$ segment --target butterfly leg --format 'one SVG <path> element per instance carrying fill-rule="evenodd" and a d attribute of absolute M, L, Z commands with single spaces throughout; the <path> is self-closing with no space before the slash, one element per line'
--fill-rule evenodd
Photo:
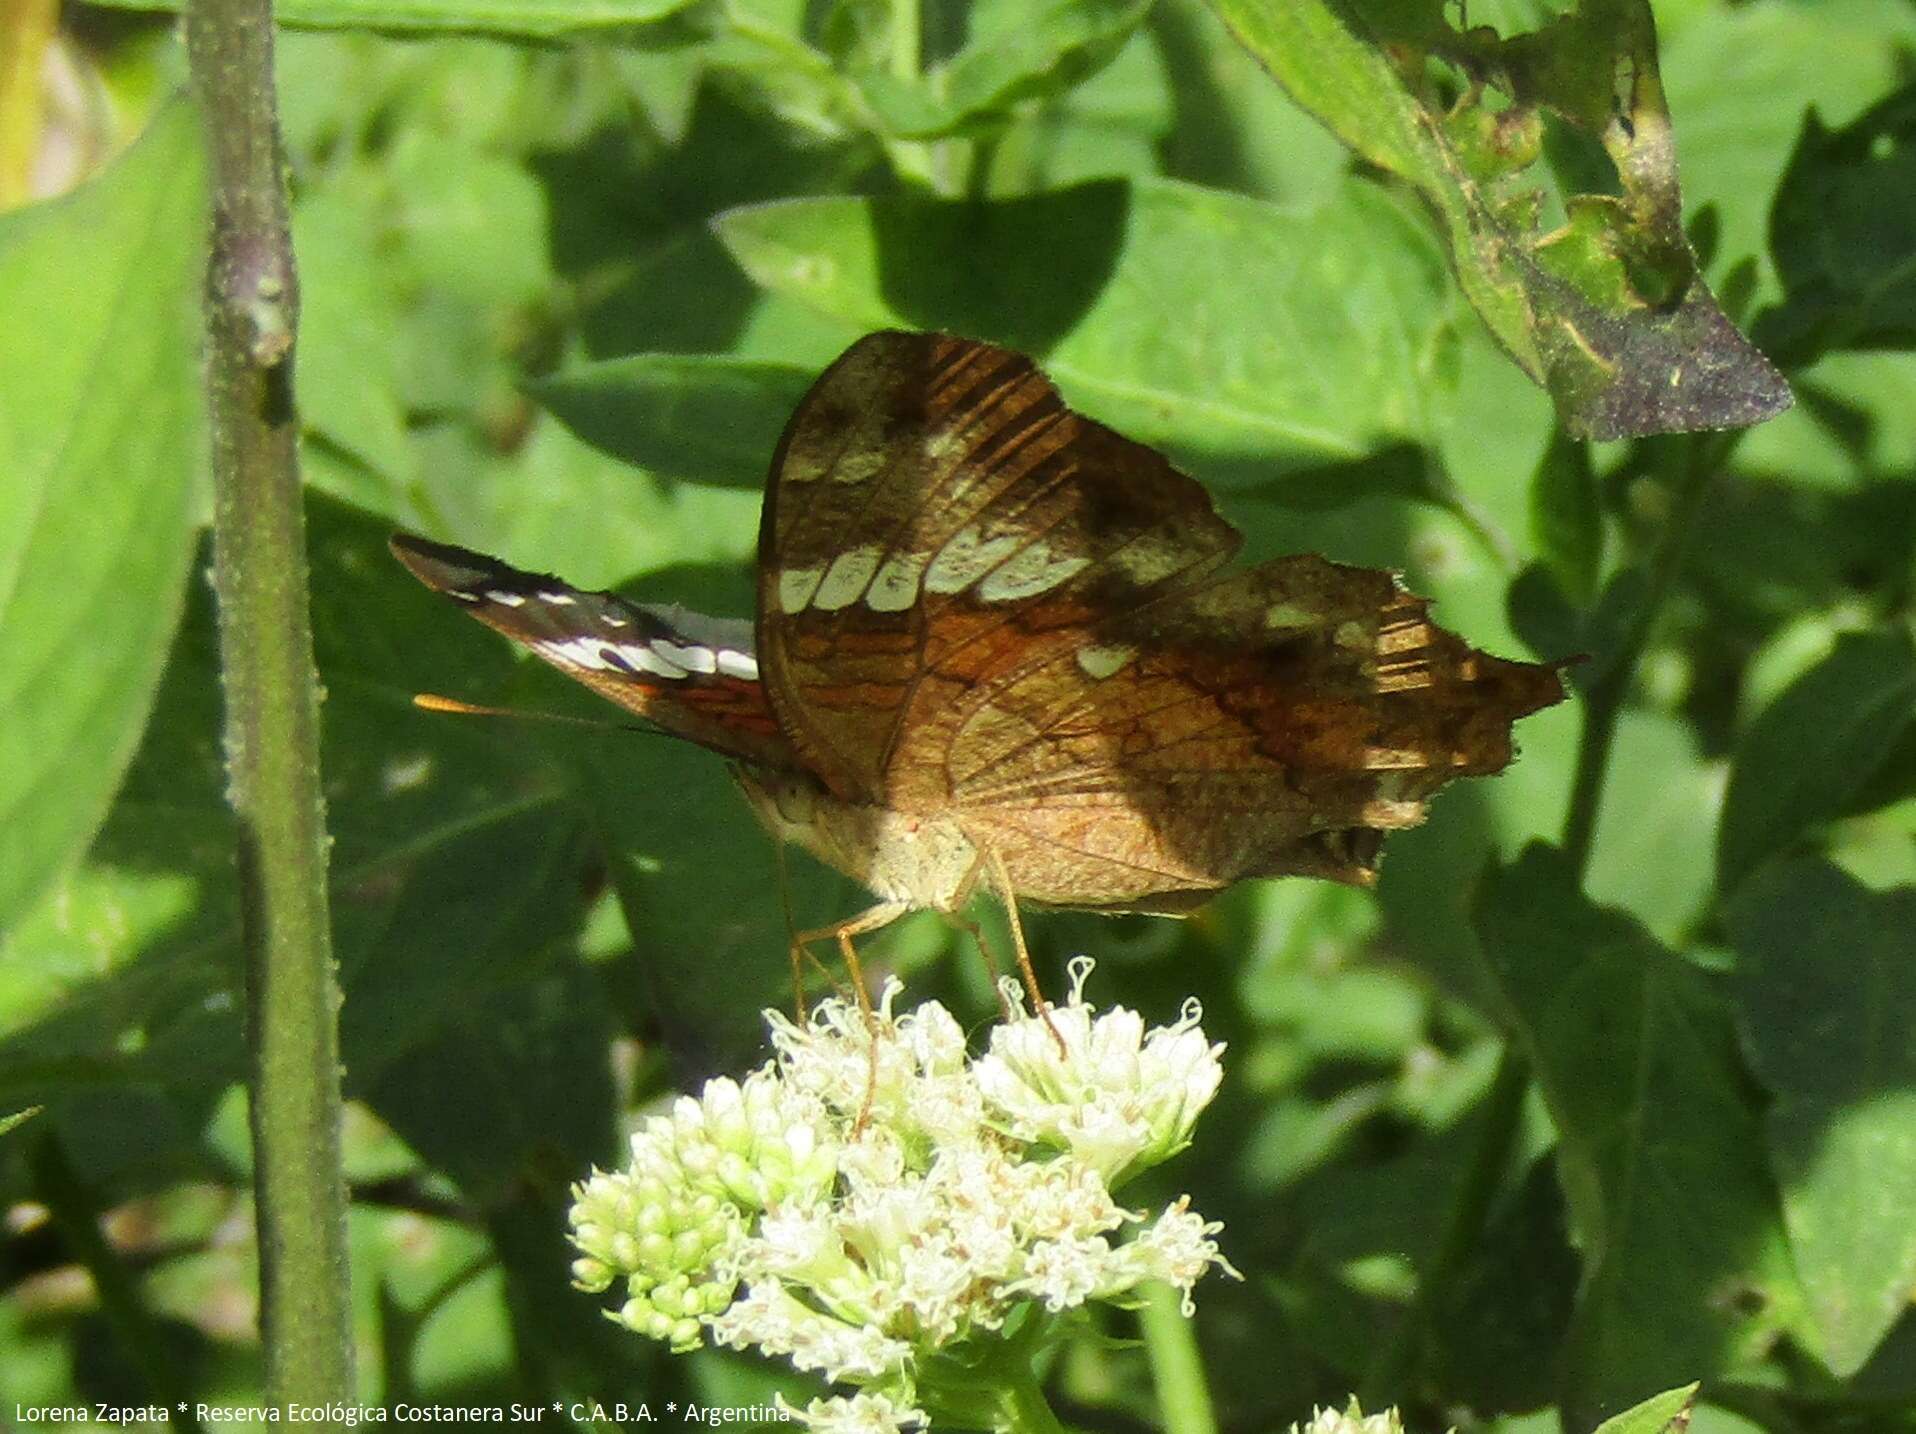
<path fill-rule="evenodd" d="M 862 1133 L 868 1124 L 877 1086 L 879 1026 L 852 937 L 869 933 L 890 924 L 911 909 L 907 903 L 894 901 L 881 903 L 856 916 L 831 926 L 797 934 L 792 939 L 794 970 L 798 970 L 799 950 L 810 960 L 809 943 L 828 938 L 835 939 L 840 948 L 868 1034 L 868 1079 L 864 1099 L 853 1127 L 854 1138 Z"/>
<path fill-rule="evenodd" d="M 856 1001 L 861 1011 L 875 1028 L 875 1015 L 852 938 L 878 930 L 892 923 L 911 909 L 906 902 L 891 901 L 879 903 L 858 915 L 833 925 L 798 933 L 790 939 L 795 973 L 801 959 L 813 959 L 809 949 L 812 943 L 827 939 L 835 940 L 839 946 L 853 985 Z"/>
<path fill-rule="evenodd" d="M 1000 984 L 1001 967 L 989 943 L 979 922 L 959 912 L 952 912 L 951 919 L 972 937 L 987 967 L 991 986 L 1000 1006 L 1001 1018 L 1008 1022 L 1014 1018 L 1014 1013 Z"/>
<path fill-rule="evenodd" d="M 1013 941 L 1017 966 L 1034 1010 L 1043 1021 L 1061 1050 L 1065 1050 L 1065 1042 L 1052 1018 L 1051 1005 L 1042 993 L 1030 957 L 1017 906 L 1015 891 L 1002 858 L 994 848 L 987 846 L 983 848 L 983 856 L 1006 912 Z"/>
<path fill-rule="evenodd" d="M 802 1026 L 808 1018 L 808 1008 L 804 986 L 804 964 L 809 963 L 832 989 L 839 999 L 846 999 L 846 990 L 835 974 L 799 938 L 792 906 L 788 866 L 783 842 L 774 842 L 773 847 L 784 925 L 788 940 L 788 952 L 791 968 L 795 1019 Z M 809 933 L 809 939 L 820 939 L 821 935 L 831 935 L 829 928 L 821 933 Z"/>

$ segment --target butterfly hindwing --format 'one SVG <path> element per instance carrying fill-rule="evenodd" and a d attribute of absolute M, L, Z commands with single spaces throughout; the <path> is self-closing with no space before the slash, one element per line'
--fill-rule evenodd
<path fill-rule="evenodd" d="M 1208 889 L 1250 875 L 1310 874 L 1361 884 L 1371 880 L 1383 832 L 1419 824 L 1427 797 L 1452 778 L 1500 771 L 1511 758 L 1510 723 L 1562 697 L 1554 670 L 1480 654 L 1426 619 L 1424 601 L 1404 591 L 1389 574 L 1302 554 L 1208 581 L 1098 627 L 1088 644 L 980 693 L 963 714 L 949 746 L 954 805 L 981 831 L 989 829 L 1018 882 L 1040 897 L 1062 863 L 1073 867 L 1076 890 L 1098 889 L 1113 903 L 1164 892 Z M 1113 864 L 1096 883 L 1081 870 L 1090 858 Z M 1144 879 L 1164 883 L 1153 893 L 1118 894 Z"/>

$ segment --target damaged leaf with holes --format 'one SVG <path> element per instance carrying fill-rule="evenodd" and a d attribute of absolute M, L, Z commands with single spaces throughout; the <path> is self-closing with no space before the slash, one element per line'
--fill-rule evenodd
<path fill-rule="evenodd" d="M 1788 408 L 1791 393 L 1781 376 L 1725 315 L 1703 280 L 1684 231 L 1671 127 L 1658 71 L 1655 29 L 1647 0 L 1590 0 L 1526 33 L 1504 34 L 1437 0 L 1212 0 L 1225 22 L 1283 86 L 1365 160 L 1414 185 L 1443 226 L 1460 285 L 1501 346 L 1552 397 L 1565 428 L 1576 437 L 1604 439 L 1750 425 Z M 1557 194 L 1544 187 L 1546 169 L 1558 178 Z"/>

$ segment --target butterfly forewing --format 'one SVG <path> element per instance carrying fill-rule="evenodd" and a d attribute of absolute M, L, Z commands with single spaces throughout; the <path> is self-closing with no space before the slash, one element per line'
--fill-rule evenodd
<path fill-rule="evenodd" d="M 774 768 L 795 769 L 799 761 L 778 726 L 761 683 L 750 624 L 709 618 L 680 609 L 637 604 L 611 593 L 579 590 L 552 576 L 521 571 L 483 554 L 406 535 L 395 535 L 391 547 L 403 563 L 428 586 L 459 602 L 470 614 L 620 706 L 664 730 L 726 754 Z"/>
<path fill-rule="evenodd" d="M 824 374 L 796 411 L 780 444 L 760 533 L 759 636 L 771 701 L 788 733 L 838 796 L 908 809 L 950 799 L 941 746 L 954 702 L 1081 644 L 1089 626 L 1195 578 L 1224 561 L 1240 541 L 1197 485 L 1158 454 L 1071 412 L 1028 359 L 1001 348 L 945 336 L 886 332 L 862 339 Z"/>

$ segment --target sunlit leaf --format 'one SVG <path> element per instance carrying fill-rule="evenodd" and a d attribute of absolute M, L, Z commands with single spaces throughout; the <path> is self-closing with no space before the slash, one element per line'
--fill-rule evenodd
<path fill-rule="evenodd" d="M 837 197 L 769 204 L 730 211 L 716 222 L 720 237 L 756 282 L 855 326 L 945 329 L 1009 344 L 1036 356 L 1073 403 L 1139 440 L 1166 444 L 1216 478 L 1265 482 L 1277 471 L 1359 458 L 1396 440 L 1427 433 L 1428 378 L 1444 286 L 1440 260 L 1414 218 L 1373 187 L 1352 184 L 1315 211 L 1294 211 L 1191 185 L 1096 182 L 1030 198 L 985 204 Z"/>
<path fill-rule="evenodd" d="M 762 489 L 779 435 L 816 374 L 804 368 L 724 357 L 645 354 L 577 366 L 532 386 L 531 391 L 581 437 L 615 456 L 668 476 L 701 482 Z"/>
<path fill-rule="evenodd" d="M 1728 1006 L 1699 970 L 1658 945 L 1635 921 L 1587 902 L 1564 855 L 1540 844 L 1488 877 L 1478 899 L 1476 920 L 1483 951 L 1560 1134 L 1559 1166 L 1585 1274 L 1566 1340 L 1563 1404 L 1567 1423 L 1582 1427 L 1619 1410 L 1646 1387 L 1735 1368 L 1789 1324 L 1800 1301 L 1784 1242 L 1776 1194 L 1761 1154 L 1761 1124 L 1749 1099 Z"/>
<path fill-rule="evenodd" d="M 0 225 L 0 499 L 0 931 L 5 931 L 89 839 L 133 754 L 178 615 L 193 541 L 195 484 L 204 464 L 199 416 L 200 342 L 195 303 L 202 277 L 204 223 L 198 117 L 185 103 L 164 109 L 145 138 L 107 174 L 65 200 L 13 213 Z"/>
<path fill-rule="evenodd" d="M 971 32 L 960 50 L 928 71 L 903 78 L 889 69 L 873 67 L 858 74 L 858 87 L 886 133 L 896 138 L 923 139 L 947 135 L 992 116 L 1001 116 L 1020 101 L 1060 93 L 1097 71 L 1115 55 L 1150 7 L 1150 0 L 1000 0 L 976 5 L 971 12 Z"/>
<path fill-rule="evenodd" d="M 1415 186 L 1443 224 L 1458 281 L 1511 358 L 1552 394 L 1565 427 L 1576 436 L 1599 438 L 1752 424 L 1787 407 L 1791 396 L 1781 377 L 1724 316 L 1701 277 L 1683 231 L 1670 124 L 1659 77 L 1654 29 L 1647 0 L 1595 0 L 1524 33 L 1501 36 L 1489 25 L 1453 30 L 1442 7 L 1372 0 L 1212 0 L 1225 22 L 1302 105 L 1316 114 L 1364 159 Z M 1565 222 L 1547 230 L 1533 166 L 1543 153 L 1545 109 L 1605 152 L 1622 193 L 1592 189 L 1564 196 Z"/>
<path fill-rule="evenodd" d="M 1770 1159 L 1782 1188 L 1784 1219 L 1824 1361 L 1842 1378 L 1855 1373 L 1907 1307 L 1916 1279 L 1916 1004 L 1916 963 L 1909 960 L 1916 927 L 1916 887 L 1873 894 L 1825 862 L 1805 859 L 1769 864 L 1740 887 L 1726 911 L 1730 932 L 1741 958 L 1737 971 L 1741 1025 L 1755 1071 L 1775 1097 L 1764 1118 Z"/>

